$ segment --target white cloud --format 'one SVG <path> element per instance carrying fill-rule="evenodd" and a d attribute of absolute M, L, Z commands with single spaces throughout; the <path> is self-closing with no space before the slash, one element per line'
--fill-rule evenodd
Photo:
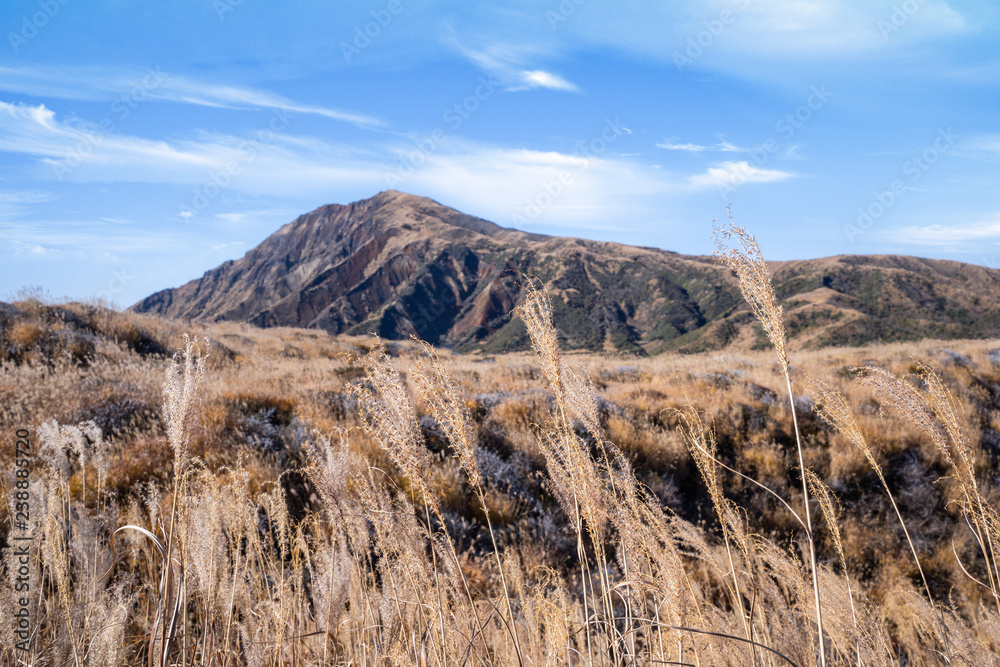
<path fill-rule="evenodd" d="M 267 224 L 276 220 L 286 221 L 294 218 L 304 212 L 301 208 L 260 208 L 257 209 L 233 210 L 214 214 L 214 218 L 222 221 L 231 225 L 238 225 L 246 229 L 252 229 Z"/>
<path fill-rule="evenodd" d="M 723 45 L 723 49 L 761 54 L 775 54 L 841 58 L 853 52 L 858 53 L 921 41 L 928 38 L 960 33 L 968 29 L 964 19 L 943 0 L 921 0 L 913 11 L 901 11 L 901 3 L 885 0 L 774 0 L 767 3 L 748 3 L 745 12 L 739 14 L 728 44 Z"/>
<path fill-rule="evenodd" d="M 244 191 L 262 191 L 292 194 L 313 190 L 318 183 L 330 184 L 340 178 L 352 183 L 365 166 L 344 157 L 344 150 L 328 155 L 322 142 L 313 142 L 314 149 L 305 148 L 308 142 L 265 128 L 248 136 L 204 135 L 196 139 L 165 140 L 150 139 L 117 133 L 104 134 L 87 125 L 57 119 L 54 113 L 43 105 L 33 106 L 0 102 L 0 150 L 34 156 L 39 162 L 36 178 L 77 182 L 139 182 L 205 186 L 222 170 L 231 169 L 233 173 L 218 177 L 228 179 L 229 186 Z"/>
<path fill-rule="evenodd" d="M 6 239 L 0 239 L 0 248 L 5 247 L 9 249 L 9 253 L 23 258 L 40 258 L 44 256 L 53 254 L 51 250 L 40 245 L 31 243 L 27 243 L 17 239 L 4 238 Z"/>
<path fill-rule="evenodd" d="M 487 46 L 485 50 L 470 49 L 451 39 L 451 45 L 462 56 L 501 81 L 507 91 L 516 91 L 541 88 L 569 92 L 579 92 L 581 88 L 557 74 L 541 69 L 525 69 L 526 64 L 537 60 L 541 55 L 535 50 L 521 46 L 514 46 L 495 42 Z"/>
<path fill-rule="evenodd" d="M 752 165 L 745 161 L 732 162 L 728 161 L 709 168 L 705 173 L 695 175 L 688 178 L 688 183 L 695 187 L 704 187 L 750 183 L 765 183 L 782 181 L 794 177 L 793 173 L 779 170 L 763 169 Z"/>
<path fill-rule="evenodd" d="M 555 152 L 500 148 L 466 143 L 456 145 L 450 152 L 431 157 L 417 172 L 394 187 L 406 191 L 426 194 L 466 212 L 484 217 L 504 226 L 518 226 L 531 230 L 529 225 L 541 224 L 572 229 L 619 229 L 624 220 L 630 225 L 662 219 L 664 205 L 671 197 L 683 194 L 683 185 L 662 172 L 631 161 L 604 156 L 587 158 Z"/>
<path fill-rule="evenodd" d="M 978 137 L 972 141 L 973 148 L 984 151 L 1000 153 L 1000 135 L 986 135 Z"/>
<path fill-rule="evenodd" d="M 806 159 L 798 152 L 804 144 L 792 144 L 785 149 L 782 153 L 782 157 L 787 159 L 800 160 Z"/>
<path fill-rule="evenodd" d="M 184 251 L 187 239 L 174 235 L 170 231 L 144 225 L 124 226 L 90 220 L 47 219 L 38 221 L 6 223 L 0 226 L 0 239 L 16 253 L 21 254 L 29 253 L 34 256 L 47 253 L 51 255 L 60 253 L 85 258 L 89 261 L 106 253 L 126 256 L 142 251 L 153 252 Z"/>
<path fill-rule="evenodd" d="M 79 166 L 60 173 L 66 182 L 138 182 L 194 186 L 192 192 L 212 192 L 215 211 L 223 199 L 220 190 L 260 197 L 327 199 L 332 191 L 374 192 L 389 187 L 446 199 L 459 208 L 494 218 L 502 224 L 530 201 L 545 200 L 547 187 L 561 190 L 552 203 L 543 206 L 547 224 L 583 225 L 608 224 L 619 216 L 642 209 L 647 220 L 663 203 L 656 198 L 683 190 L 683 180 L 612 154 L 585 157 L 558 152 L 499 147 L 451 139 L 429 154 L 414 152 L 412 144 L 393 143 L 361 150 L 279 134 L 247 155 L 244 138 L 222 135 L 201 135 L 198 139 L 156 140 L 113 133 L 92 144 Z M 32 155 L 41 163 L 39 178 L 54 179 L 56 167 L 65 163 L 66 150 L 89 135 L 73 124 L 59 119 L 47 108 L 0 103 L 0 150 Z M 177 203 L 181 218 L 191 220 L 207 207 L 191 206 L 192 194 Z M 220 220 L 245 223 L 243 210 L 217 213 Z M 222 173 L 233 162 L 239 171 L 229 176 Z M 228 187 L 215 187 L 214 178 L 228 182 Z"/>
<path fill-rule="evenodd" d="M 386 125 L 383 121 L 368 115 L 353 113 L 331 108 L 299 104 L 273 93 L 235 86 L 209 84 L 177 76 L 174 80 L 168 80 L 163 89 L 152 94 L 153 97 L 174 102 L 182 102 L 207 106 L 227 106 L 271 109 L 293 113 L 317 115 L 363 127 L 378 127 Z"/>
<path fill-rule="evenodd" d="M 578 92 L 579 88 L 574 84 L 558 76 L 542 70 L 536 70 L 532 71 L 521 71 L 520 75 L 524 83 L 530 87 L 537 87 L 570 92 Z"/>
<path fill-rule="evenodd" d="M 246 245 L 246 243 L 241 241 L 231 242 L 211 245 L 211 250 L 220 250 L 228 248 L 243 249 Z"/>
<path fill-rule="evenodd" d="M 712 146 L 690 143 L 677 143 L 672 140 L 657 143 L 656 146 L 667 150 L 672 150 L 692 152 L 703 152 L 707 151 L 716 152 L 746 152 L 744 149 L 732 143 L 720 136 L 720 141 Z"/>
<path fill-rule="evenodd" d="M 721 140 L 716 146 L 715 150 L 722 152 L 746 152 L 741 148 L 722 138 Z"/>
<path fill-rule="evenodd" d="M 669 142 L 663 142 L 655 144 L 657 147 L 669 150 L 675 150 L 693 152 L 702 152 L 710 149 L 709 147 L 702 145 L 690 143 L 681 144 Z"/>
<path fill-rule="evenodd" d="M 56 193 L 36 190 L 0 190 L 0 219 L 23 215 L 30 205 L 51 201 L 57 198 Z"/>
<path fill-rule="evenodd" d="M 203 133 L 194 138 L 149 139 L 120 133 L 108 134 L 97 141 L 78 123 L 63 119 L 44 107 L 0 103 L 0 150 L 36 157 L 36 178 L 53 180 L 58 172 L 67 183 L 148 183 L 184 186 L 175 211 L 166 214 L 188 221 L 205 215 L 247 227 L 262 218 L 253 211 L 232 210 L 233 201 L 273 201 L 282 206 L 329 202 L 346 192 L 364 195 L 391 188 L 434 197 L 457 208 L 507 225 L 534 206 L 538 207 L 530 222 L 570 228 L 612 229 L 624 219 L 635 225 L 663 219 L 663 208 L 690 195 L 690 180 L 664 169 L 657 169 L 615 154 L 613 141 L 604 154 L 584 156 L 558 152 L 502 147 L 450 138 L 429 152 L 414 151 L 414 144 L 396 139 L 361 149 L 276 132 L 269 142 L 258 142 L 248 154 L 246 137 Z M 65 170 L 67 153 L 82 141 L 90 148 L 77 167 Z M 775 180 L 785 173 L 759 170 L 750 174 L 751 180 Z M 197 192 L 209 197 L 207 205 L 196 205 Z M 226 165 L 236 165 L 237 169 L 229 174 Z"/>
<path fill-rule="evenodd" d="M 499 11 L 489 4 L 467 19 L 456 21 L 454 30 L 479 49 L 489 51 L 493 44 L 545 45 L 548 60 L 578 51 L 608 50 L 692 70 L 727 71 L 753 80 L 790 81 L 789 70 L 799 62 L 812 77 L 816 63 L 858 63 L 862 58 L 903 53 L 929 61 L 935 68 L 944 67 L 932 40 L 959 36 L 975 28 L 977 10 L 970 9 L 970 20 L 944 0 L 918 0 L 915 11 L 902 11 L 900 0 L 773 0 L 767 3 L 750 0 L 680 0 L 676 2 L 652 3 L 636 0 L 622 0 L 616 3 L 589 3 L 574 6 L 572 14 L 554 29 L 544 21 L 532 21 L 519 13 Z"/>
<path fill-rule="evenodd" d="M 135 70 L 61 66 L 57 68 L 25 67 L 0 67 L 0 91 L 30 96 L 85 100 L 109 99 L 108 118 L 116 119 L 147 100 L 223 108 L 270 109 L 296 114 L 317 115 L 362 127 L 375 128 L 386 125 L 383 121 L 371 116 L 327 107 L 300 104 L 271 92 L 248 87 L 205 81 L 161 71 L 159 67 Z"/>
<path fill-rule="evenodd" d="M 20 191 L 0 190 L 0 204 L 27 204 L 47 202 L 55 199 L 58 197 L 55 193 L 35 190 L 24 190 Z"/>
<path fill-rule="evenodd" d="M 912 245 L 945 246 L 971 242 L 981 242 L 991 240 L 1000 241 L 1000 218 L 992 220 L 964 224 L 944 225 L 939 224 L 906 226 L 887 232 L 884 236 L 893 241 Z"/>

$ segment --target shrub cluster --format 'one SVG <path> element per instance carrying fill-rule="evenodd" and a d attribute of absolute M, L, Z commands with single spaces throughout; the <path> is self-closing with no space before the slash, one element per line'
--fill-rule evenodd
<path fill-rule="evenodd" d="M 518 310 L 535 352 L 496 364 L 450 356 L 424 343 L 343 342 L 336 350 L 317 338 L 278 332 L 267 343 L 227 333 L 239 351 L 191 338 L 172 359 L 156 356 L 126 324 L 116 324 L 114 355 L 97 340 L 93 353 L 63 359 L 56 368 L 33 356 L 50 330 L 18 309 L 4 321 L 3 392 L 69 377 L 117 376 L 119 381 L 60 409 L 68 426 L 49 419 L 34 420 L 40 444 L 32 478 L 31 639 L 29 652 L 16 651 L 12 625 L 0 625 L 0 662 L 14 665 L 551 665 L 841 665 L 994 664 L 1000 657 L 1000 536 L 995 463 L 981 443 L 990 442 L 1000 383 L 974 375 L 975 360 L 947 349 L 986 417 L 958 398 L 941 374 L 915 361 L 900 375 L 872 359 L 824 381 L 799 371 L 789 360 L 781 309 L 754 237 L 730 222 L 717 237 L 721 259 L 730 266 L 776 354 L 774 364 L 719 358 L 720 371 L 694 366 L 677 381 L 663 382 L 654 361 L 605 364 L 593 377 L 562 352 L 547 293 L 531 287 Z M 14 551 L 1 534 L 0 618 L 10 618 L 16 605 Z M 155 356 L 164 380 L 157 414 L 137 360 Z M 266 345 L 277 361 L 264 382 L 246 355 Z M 691 401 L 720 394 L 741 396 L 708 413 Z M 3 413 L 4 425 L 40 415 L 16 404 Z M 10 525 L 10 485 L 5 480 L 4 526 Z M 503 380 L 501 387 L 482 387 L 484 375 Z M 853 401 L 837 388 L 851 383 Z"/>

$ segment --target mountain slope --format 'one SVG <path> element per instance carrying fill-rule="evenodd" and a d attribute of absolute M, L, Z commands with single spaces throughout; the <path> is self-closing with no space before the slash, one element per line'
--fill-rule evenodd
<path fill-rule="evenodd" d="M 390 339 L 415 334 L 434 343 L 499 352 L 527 346 L 525 329 L 509 312 L 519 302 L 524 274 L 541 279 L 552 293 L 555 320 L 567 347 L 642 353 L 676 349 L 689 352 L 721 348 L 731 344 L 762 346 L 764 337 L 741 299 L 734 277 L 710 257 L 686 256 L 656 249 L 533 234 L 504 228 L 417 196 L 388 191 L 350 205 L 326 205 L 287 224 L 239 260 L 227 262 L 179 288 L 160 291 L 131 307 L 135 310 L 188 319 L 249 321 L 259 326 L 319 327 L 333 333 L 376 333 Z M 1000 338 L 1000 272 L 955 262 L 895 256 L 843 256 L 814 260 L 772 263 L 776 291 L 784 303 L 790 339 L 795 347 L 940 337 Z"/>

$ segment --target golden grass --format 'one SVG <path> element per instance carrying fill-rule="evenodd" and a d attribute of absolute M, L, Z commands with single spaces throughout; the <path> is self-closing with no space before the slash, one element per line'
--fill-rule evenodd
<path fill-rule="evenodd" d="M 26 310 L 0 368 L 0 465 L 11 472 L 14 430 L 29 427 L 37 453 L 32 474 L 31 615 L 34 633 L 28 653 L 15 652 L 11 624 L 0 627 L 2 664 L 339 665 L 872 665 L 995 664 L 1000 656 L 996 440 L 1000 435 L 1000 378 L 989 341 L 925 342 L 784 353 L 780 313 L 753 237 L 731 230 L 743 250 L 728 256 L 755 297 L 777 350 L 630 359 L 561 351 L 544 291 L 531 289 L 520 309 L 535 351 L 494 358 L 456 355 L 415 342 L 376 341 L 288 329 L 260 330 L 234 323 L 192 326 L 187 344 L 175 323 L 68 304 L 61 318 L 39 303 Z M 9 619 L 15 604 L 9 499 L 0 509 L 5 576 L 0 581 L 0 615 Z M 44 348 L 55 330 L 64 348 Z M 83 359 L 75 347 L 91 332 Z M 175 358 L 156 351 L 182 347 Z"/>

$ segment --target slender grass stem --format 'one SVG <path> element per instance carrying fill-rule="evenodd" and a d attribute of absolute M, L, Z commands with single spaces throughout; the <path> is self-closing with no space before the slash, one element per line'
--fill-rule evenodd
<path fill-rule="evenodd" d="M 812 527 L 808 488 L 801 441 L 790 378 L 787 369 L 784 373 L 793 421 L 802 485 L 805 517 L 813 584 L 816 617 L 820 660 L 821 667 L 826 667 L 826 656 L 823 625 L 822 605 L 821 605 L 814 536 Z"/>

